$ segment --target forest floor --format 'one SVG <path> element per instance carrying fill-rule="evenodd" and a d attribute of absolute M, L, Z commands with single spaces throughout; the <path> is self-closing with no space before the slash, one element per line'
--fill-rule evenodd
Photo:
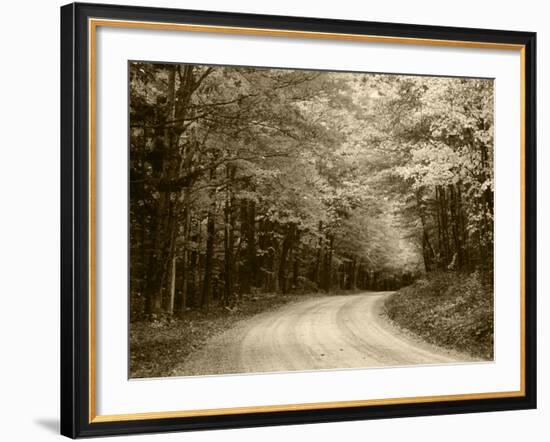
<path fill-rule="evenodd" d="M 484 360 L 493 360 L 493 286 L 477 273 L 461 274 L 441 272 L 417 281 L 411 285 L 400 290 L 386 300 L 384 307 L 384 312 L 394 325 L 418 336 L 428 342 L 450 349 L 466 353 Z"/>
<path fill-rule="evenodd" d="M 202 310 L 189 310 L 180 318 L 169 319 L 165 318 L 151 322 L 147 321 L 131 322 L 130 327 L 130 378 L 140 378 L 163 377 L 171 375 L 174 368 L 174 364 L 185 359 L 190 354 L 201 348 L 211 338 L 233 327 L 239 322 L 263 312 L 273 310 L 292 301 L 303 300 L 319 296 L 325 296 L 325 294 L 277 294 L 261 293 L 263 294 L 244 295 L 236 306 L 231 309 L 213 303 L 208 311 Z"/>

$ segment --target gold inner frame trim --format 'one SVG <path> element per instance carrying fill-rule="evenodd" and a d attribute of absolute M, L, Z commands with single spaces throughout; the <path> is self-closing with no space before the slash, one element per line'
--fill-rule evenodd
<path fill-rule="evenodd" d="M 131 21 L 89 18 L 88 23 L 89 47 L 89 171 L 89 367 L 89 423 L 125 421 L 223 415 L 234 415 L 260 412 L 264 413 L 286 411 L 357 407 L 451 401 L 521 397 L 525 395 L 525 258 L 525 132 L 526 128 L 525 115 L 526 101 L 525 78 L 525 46 L 520 44 L 507 44 L 499 43 L 417 38 L 285 30 L 223 26 Z M 103 415 L 96 415 L 96 236 L 96 49 L 97 27 L 106 27 L 195 32 L 276 37 L 319 39 L 376 43 L 453 47 L 518 51 L 520 56 L 520 211 L 520 332 L 520 389 L 516 391 L 495 392 L 360 400 L 223 408 Z"/>

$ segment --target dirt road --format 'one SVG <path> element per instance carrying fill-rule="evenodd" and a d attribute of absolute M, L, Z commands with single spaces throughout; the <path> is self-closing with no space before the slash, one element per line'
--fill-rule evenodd
<path fill-rule="evenodd" d="M 187 361 L 175 368 L 173 375 L 201 375 L 227 373 L 243 373 L 367 367 L 462 362 L 469 360 L 466 356 L 438 348 L 407 335 L 393 327 L 380 313 L 385 298 L 392 294 L 387 292 L 367 292 L 361 294 L 351 295 L 318 297 L 285 305 L 277 310 L 263 313 L 241 323 L 234 328 L 210 340 L 204 348 L 191 355 Z"/>

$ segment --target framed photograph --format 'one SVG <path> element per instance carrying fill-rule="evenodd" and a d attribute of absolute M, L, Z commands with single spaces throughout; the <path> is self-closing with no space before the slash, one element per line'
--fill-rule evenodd
<path fill-rule="evenodd" d="M 61 9 L 61 433 L 73 437 L 274 425 L 536 408 L 536 204 L 535 81 L 536 39 L 535 33 L 91 4 L 72 4 Z"/>

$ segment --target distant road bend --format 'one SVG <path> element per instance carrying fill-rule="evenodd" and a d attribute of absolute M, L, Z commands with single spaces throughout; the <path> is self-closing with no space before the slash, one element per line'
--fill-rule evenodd
<path fill-rule="evenodd" d="M 397 365 L 436 364 L 468 361 L 469 357 L 445 350 L 412 338 L 393 327 L 380 313 L 384 301 L 392 292 L 366 292 L 361 294 L 317 297 L 288 304 L 276 310 L 263 313 L 240 323 L 235 327 L 212 339 L 202 349 L 191 355 L 189 359 L 174 370 L 173 374 L 182 376 L 230 373 L 242 373 L 371 367 Z"/>

